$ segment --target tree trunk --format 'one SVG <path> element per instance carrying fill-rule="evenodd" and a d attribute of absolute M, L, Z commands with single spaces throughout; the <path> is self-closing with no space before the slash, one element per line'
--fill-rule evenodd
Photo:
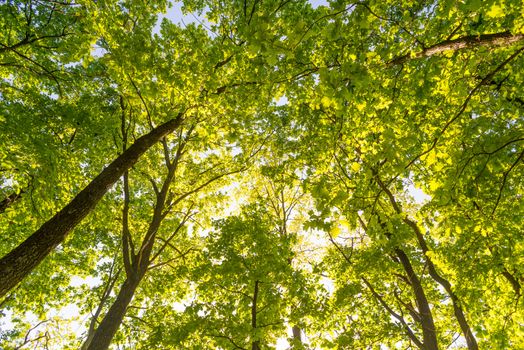
<path fill-rule="evenodd" d="M 114 336 L 118 330 L 126 313 L 127 308 L 133 297 L 135 291 L 146 273 L 151 261 L 150 257 L 154 245 L 156 234 L 165 216 L 164 213 L 166 198 L 169 192 L 169 187 L 175 176 L 176 167 L 178 163 L 179 157 L 177 157 L 174 163 L 168 164 L 168 173 L 165 179 L 160 192 L 158 193 L 153 215 L 148 228 L 147 232 L 143 238 L 141 246 L 138 253 L 129 256 L 131 251 L 127 245 L 132 241 L 127 223 L 129 212 L 129 187 L 127 176 L 127 172 L 124 176 L 124 195 L 123 222 L 123 245 L 124 263 L 127 277 L 121 288 L 116 300 L 112 305 L 95 332 L 86 350 L 104 350 L 108 348 Z M 125 236 L 129 236 L 128 243 L 124 243 Z"/>
<path fill-rule="evenodd" d="M 257 327 L 257 301 L 259 290 L 259 282 L 257 279 L 255 282 L 253 297 L 251 311 L 251 324 L 253 331 L 255 331 Z M 254 350 L 260 350 L 260 341 L 257 339 L 253 339 L 251 349 Z"/>
<path fill-rule="evenodd" d="M 300 327 L 296 326 L 294 326 L 293 325 L 292 330 L 293 339 L 298 342 L 302 342 L 301 335 L 301 331 Z"/>
<path fill-rule="evenodd" d="M 438 283 L 442 286 L 451 298 L 454 314 L 458 322 L 464 336 L 469 350 L 478 350 L 478 345 L 475 337 L 467 321 L 461 306 L 460 305 L 460 301 L 454 292 L 450 282 L 439 274 L 430 257 L 428 256 L 429 248 L 422 233 L 416 223 L 410 219 L 407 218 L 403 221 L 414 231 L 427 263 L 429 275 Z"/>
<path fill-rule="evenodd" d="M 108 277 L 109 277 L 101 297 L 100 302 L 95 312 L 92 316 L 87 333 L 86 339 L 79 350 L 87 350 L 94 336 L 98 319 L 106 302 L 108 300 L 120 273 L 120 269 L 119 268 L 113 276 L 113 269 L 115 268 L 116 260 L 116 256 Z"/>
<path fill-rule="evenodd" d="M 0 297 L 3 296 L 21 281 L 57 246 L 64 240 L 69 232 L 86 216 L 93 210 L 98 202 L 112 185 L 121 177 L 123 173 L 134 165 L 142 154 L 163 137 L 179 127 L 183 119 L 183 113 L 179 113 L 177 117 L 159 126 L 140 138 L 109 165 L 78 194 L 73 200 L 22 243 L 0 260 Z"/>
<path fill-rule="evenodd" d="M 108 348 L 113 338 L 121 324 L 126 312 L 127 308 L 130 303 L 137 288 L 143 276 L 131 276 L 126 279 L 121 288 L 116 299 L 101 322 L 88 346 L 87 350 L 104 350 Z"/>
<path fill-rule="evenodd" d="M 449 281 L 441 276 L 437 271 L 432 261 L 428 255 L 429 249 L 423 235 L 416 222 L 406 217 L 403 220 L 412 230 L 414 232 L 425 259 L 428 265 L 428 271 L 430 276 L 443 287 L 451 298 L 455 316 L 456 316 L 467 343 L 468 349 L 473 350 L 478 350 L 478 345 L 466 319 L 457 296 L 454 292 Z M 397 214 L 403 214 L 402 208 L 397 202 L 393 194 L 381 180 L 375 171 L 377 182 L 382 190 L 386 193 L 392 206 Z M 427 327 L 433 327 L 434 330 L 433 320 L 431 318 L 431 324 L 427 321 Z M 421 297 L 421 302 L 427 303 L 422 291 L 423 300 Z M 413 289 L 416 295 L 416 285 L 412 282 Z M 420 310 L 422 322 L 424 322 L 422 310 Z M 402 256 L 399 256 L 400 261 L 404 264 Z M 409 262 L 407 256 L 404 258 Z M 417 303 L 420 301 L 417 297 Z M 418 285 L 421 285 L 418 280 Z M 424 337 L 424 344 L 426 340 Z"/>
<path fill-rule="evenodd" d="M 426 350 L 438 350 L 438 344 L 436 335 L 436 331 L 431 310 L 419 278 L 416 274 L 407 255 L 403 250 L 396 248 L 395 252 L 401 263 L 402 264 L 410 282 L 415 298 L 420 316 L 420 323 L 422 327 L 423 335 L 423 348 Z"/>
<path fill-rule="evenodd" d="M 427 350 L 438 350 L 438 344 L 434 322 L 432 315 L 431 309 L 419 278 L 415 272 L 408 256 L 403 250 L 397 247 L 395 248 L 395 252 L 403 267 L 407 275 L 416 300 L 418 310 L 420 317 L 420 322 L 423 332 L 423 348 Z M 396 213 L 402 213 L 401 207 L 397 203 L 393 194 L 380 178 L 377 171 L 373 169 L 373 172 L 378 185 L 387 195 L 392 206 Z M 382 227 L 385 231 L 388 239 L 391 239 L 392 234 L 387 232 L 387 227 L 385 223 L 381 221 L 379 216 L 379 221 Z"/>

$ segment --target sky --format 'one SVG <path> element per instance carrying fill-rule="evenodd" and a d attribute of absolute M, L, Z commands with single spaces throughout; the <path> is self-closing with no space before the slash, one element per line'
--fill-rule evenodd
<path fill-rule="evenodd" d="M 163 19 L 166 18 L 172 22 L 176 24 L 182 25 L 192 23 L 199 23 L 205 26 L 210 23 L 206 20 L 205 15 L 200 15 L 193 13 L 183 14 L 182 9 L 182 2 L 171 2 L 172 6 L 169 8 L 165 14 L 161 14 L 153 31 L 154 33 L 158 33 L 160 29 L 160 25 Z M 309 2 L 313 8 L 317 8 L 319 6 L 328 6 L 328 0 L 309 0 Z"/>

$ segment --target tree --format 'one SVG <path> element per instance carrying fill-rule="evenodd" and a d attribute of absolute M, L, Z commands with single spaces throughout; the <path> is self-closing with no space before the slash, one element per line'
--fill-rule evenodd
<path fill-rule="evenodd" d="M 521 331 L 524 242 L 522 238 L 523 82 L 524 23 L 520 1 L 451 2 L 447 1 L 332 1 L 322 6 L 306 1 L 251 1 L 185 0 L 182 9 L 205 19 L 199 24 L 177 24 L 158 17 L 168 2 L 119 1 L 77 2 L 10 1 L 0 6 L 0 132 L 5 141 L 0 148 L 0 231 L 2 235 L 0 270 L 3 318 L 11 324 L 0 335 L 3 348 L 44 347 L 97 349 L 118 348 L 218 348 L 259 349 L 289 346 L 296 349 L 315 348 L 523 348 Z M 82 321 L 60 314 L 63 307 L 75 307 Z M 77 321 L 85 325 L 83 331 L 66 330 Z"/>

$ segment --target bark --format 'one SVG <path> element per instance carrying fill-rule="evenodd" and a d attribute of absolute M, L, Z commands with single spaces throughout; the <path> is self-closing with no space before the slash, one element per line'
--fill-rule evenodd
<path fill-rule="evenodd" d="M 420 318 L 416 319 L 421 325 L 423 333 L 423 339 L 422 343 L 418 339 L 403 318 L 392 310 L 374 290 L 370 283 L 363 277 L 361 277 L 365 284 L 372 292 L 382 306 L 394 317 L 401 322 L 406 329 L 408 335 L 413 342 L 420 348 L 426 350 L 438 350 L 438 343 L 436 335 L 436 330 L 432 316 L 431 310 L 420 281 L 414 270 L 408 257 L 402 249 L 396 247 L 395 252 L 408 277 L 408 281 L 414 294 Z M 351 260 L 337 244 L 330 235 L 330 240 L 335 246 L 349 264 L 351 264 Z M 358 215 L 358 220 L 366 232 L 368 227 Z M 385 236 L 390 240 L 392 235 L 386 231 Z M 382 226 L 385 230 L 385 224 L 379 220 Z"/>
<path fill-rule="evenodd" d="M 300 343 L 302 342 L 301 331 L 300 327 L 296 326 L 293 326 L 292 328 L 292 332 L 293 338 L 295 341 Z"/>
<path fill-rule="evenodd" d="M 130 276 L 126 279 L 121 288 L 115 301 L 110 308 L 97 329 L 87 349 L 90 350 L 104 350 L 108 348 L 124 317 L 128 307 L 143 276 L 138 276 Z"/>
<path fill-rule="evenodd" d="M 440 284 L 446 291 L 451 298 L 455 316 L 458 322 L 467 343 L 468 349 L 473 350 L 478 350 L 478 345 L 466 319 L 458 298 L 454 292 L 450 282 L 439 274 L 434 265 L 430 257 L 428 256 L 429 248 L 421 231 L 416 222 L 406 217 L 403 220 L 412 230 L 414 232 L 425 259 L 428 265 L 428 271 L 433 280 Z M 377 182 L 382 190 L 386 193 L 391 204 L 396 213 L 403 214 L 401 206 L 397 203 L 393 194 L 376 174 Z"/>
<path fill-rule="evenodd" d="M 472 331 L 471 330 L 460 305 L 460 301 L 454 292 L 450 282 L 439 274 L 432 261 L 427 254 L 429 249 L 420 230 L 415 222 L 407 218 L 403 220 L 412 228 L 415 233 L 418 241 L 428 265 L 428 271 L 430 276 L 446 290 L 452 301 L 452 305 L 454 310 L 454 314 L 458 322 L 467 343 L 468 349 L 473 350 L 478 350 L 478 345 Z"/>
<path fill-rule="evenodd" d="M 406 273 L 411 284 L 417 305 L 418 311 L 420 315 L 420 323 L 422 327 L 423 335 L 423 349 L 428 350 L 438 350 L 438 344 L 436 335 L 436 331 L 430 308 L 421 283 L 412 266 L 408 257 L 403 250 L 396 248 L 395 252 L 401 263 Z"/>
<path fill-rule="evenodd" d="M 251 318 L 252 324 L 251 324 L 253 331 L 257 328 L 257 301 L 259 290 L 259 280 L 255 281 L 254 291 L 252 299 Z M 260 350 L 260 341 L 258 340 L 253 340 L 252 345 L 252 350 Z"/>
<path fill-rule="evenodd" d="M 116 258 L 114 259 L 109 275 L 109 277 L 105 287 L 102 293 L 99 304 L 95 312 L 92 316 L 87 333 L 86 339 L 79 350 L 87 350 L 94 336 L 95 332 L 95 328 L 99 317 L 105 304 L 109 298 L 111 293 L 118 278 L 120 273 L 120 269 L 119 268 L 113 276 L 113 269 L 115 268 Z"/>
<path fill-rule="evenodd" d="M 424 49 L 413 56 L 408 54 L 395 58 L 388 63 L 388 65 L 396 65 L 404 63 L 413 58 L 417 58 L 428 57 L 442 53 L 446 51 L 455 51 L 463 49 L 486 46 L 508 46 L 523 40 L 524 38 L 524 34 L 512 34 L 508 32 L 501 32 L 492 34 L 476 35 L 466 36 L 455 39 L 443 41 Z"/>
<path fill-rule="evenodd" d="M 428 256 L 429 248 L 421 231 L 416 222 L 406 217 L 403 220 L 412 230 L 414 232 L 420 247 L 424 255 L 424 258 L 428 265 L 428 271 L 433 280 L 440 284 L 451 298 L 455 316 L 458 322 L 467 343 L 468 349 L 473 350 L 478 350 L 478 345 L 466 319 L 458 298 L 454 292 L 450 282 L 439 274 L 434 265 L 430 257 Z M 387 195 L 390 202 L 396 213 L 403 214 L 401 206 L 397 203 L 393 194 L 385 184 L 379 179 L 377 174 L 377 181 L 380 187 Z"/>
<path fill-rule="evenodd" d="M 157 127 L 147 134 L 137 139 L 135 143 L 124 152 L 109 165 L 78 194 L 73 200 L 22 243 L 0 260 L 0 297 L 4 295 L 21 281 L 57 246 L 62 243 L 70 231 L 86 216 L 93 210 L 98 202 L 112 185 L 130 168 L 136 163 L 140 156 L 163 137 L 179 127 L 183 119 L 183 113 L 179 113 L 177 117 Z"/>
<path fill-rule="evenodd" d="M 188 138 L 194 127 L 191 127 L 185 140 L 180 142 L 174 159 L 170 161 L 169 152 L 165 151 L 165 158 L 168 172 L 159 192 L 153 184 L 157 196 L 152 218 L 138 250 L 135 254 L 134 247 L 127 222 L 129 213 L 129 184 L 126 175 L 124 179 L 123 237 L 123 241 L 127 236 L 127 243 L 123 243 L 124 261 L 127 277 L 115 302 L 108 311 L 94 335 L 88 350 L 103 350 L 107 349 L 121 324 L 127 308 L 132 299 L 136 289 L 150 268 L 152 262 L 169 243 L 180 229 L 187 221 L 190 216 L 191 207 L 172 235 L 164 241 L 164 245 L 151 257 L 154 245 L 157 238 L 157 233 L 163 220 L 174 205 L 184 199 L 190 194 L 198 191 L 222 176 L 215 177 L 194 189 L 181 195 L 170 203 L 166 203 L 171 184 L 174 180 L 176 171 Z M 258 281 L 256 288 L 258 294 Z M 167 150 L 167 144 L 163 145 Z"/>
<path fill-rule="evenodd" d="M 125 269 L 127 277 L 121 288 L 117 298 L 110 308 L 92 337 L 91 341 L 87 350 L 104 350 L 108 348 L 114 336 L 118 330 L 126 313 L 127 308 L 132 299 L 136 289 L 147 272 L 151 261 L 150 257 L 155 241 L 156 235 L 165 216 L 163 212 L 165 208 L 166 198 L 169 192 L 170 185 L 174 178 L 176 169 L 179 161 L 184 144 L 181 144 L 177 151 L 177 156 L 173 162 L 169 161 L 168 153 L 166 156 L 166 162 L 168 169 L 168 173 L 161 188 L 160 192 L 158 192 L 153 214 L 147 231 L 142 240 L 142 243 L 139 250 L 136 254 L 132 253 L 132 241 L 128 226 L 129 204 L 129 186 L 127 174 L 124 175 L 124 197 L 123 220 L 123 249 Z"/>

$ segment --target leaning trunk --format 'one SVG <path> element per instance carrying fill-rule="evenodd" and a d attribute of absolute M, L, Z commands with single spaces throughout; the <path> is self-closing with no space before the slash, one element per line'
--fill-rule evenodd
<path fill-rule="evenodd" d="M 128 306 L 132 299 L 136 289 L 140 283 L 141 277 L 128 277 L 123 284 L 114 303 L 112 305 L 96 330 L 86 350 L 104 350 L 108 348 L 113 338 L 121 324 L 126 312 Z"/>
<path fill-rule="evenodd" d="M 22 243 L 0 260 L 0 297 L 3 296 L 21 281 L 57 246 L 64 240 L 69 232 L 88 214 L 93 210 L 98 202 L 112 185 L 130 168 L 135 164 L 141 155 L 164 136 L 178 128 L 183 119 L 181 112 L 177 117 L 159 126 L 140 138 L 108 166 L 77 195 L 73 200 Z"/>

